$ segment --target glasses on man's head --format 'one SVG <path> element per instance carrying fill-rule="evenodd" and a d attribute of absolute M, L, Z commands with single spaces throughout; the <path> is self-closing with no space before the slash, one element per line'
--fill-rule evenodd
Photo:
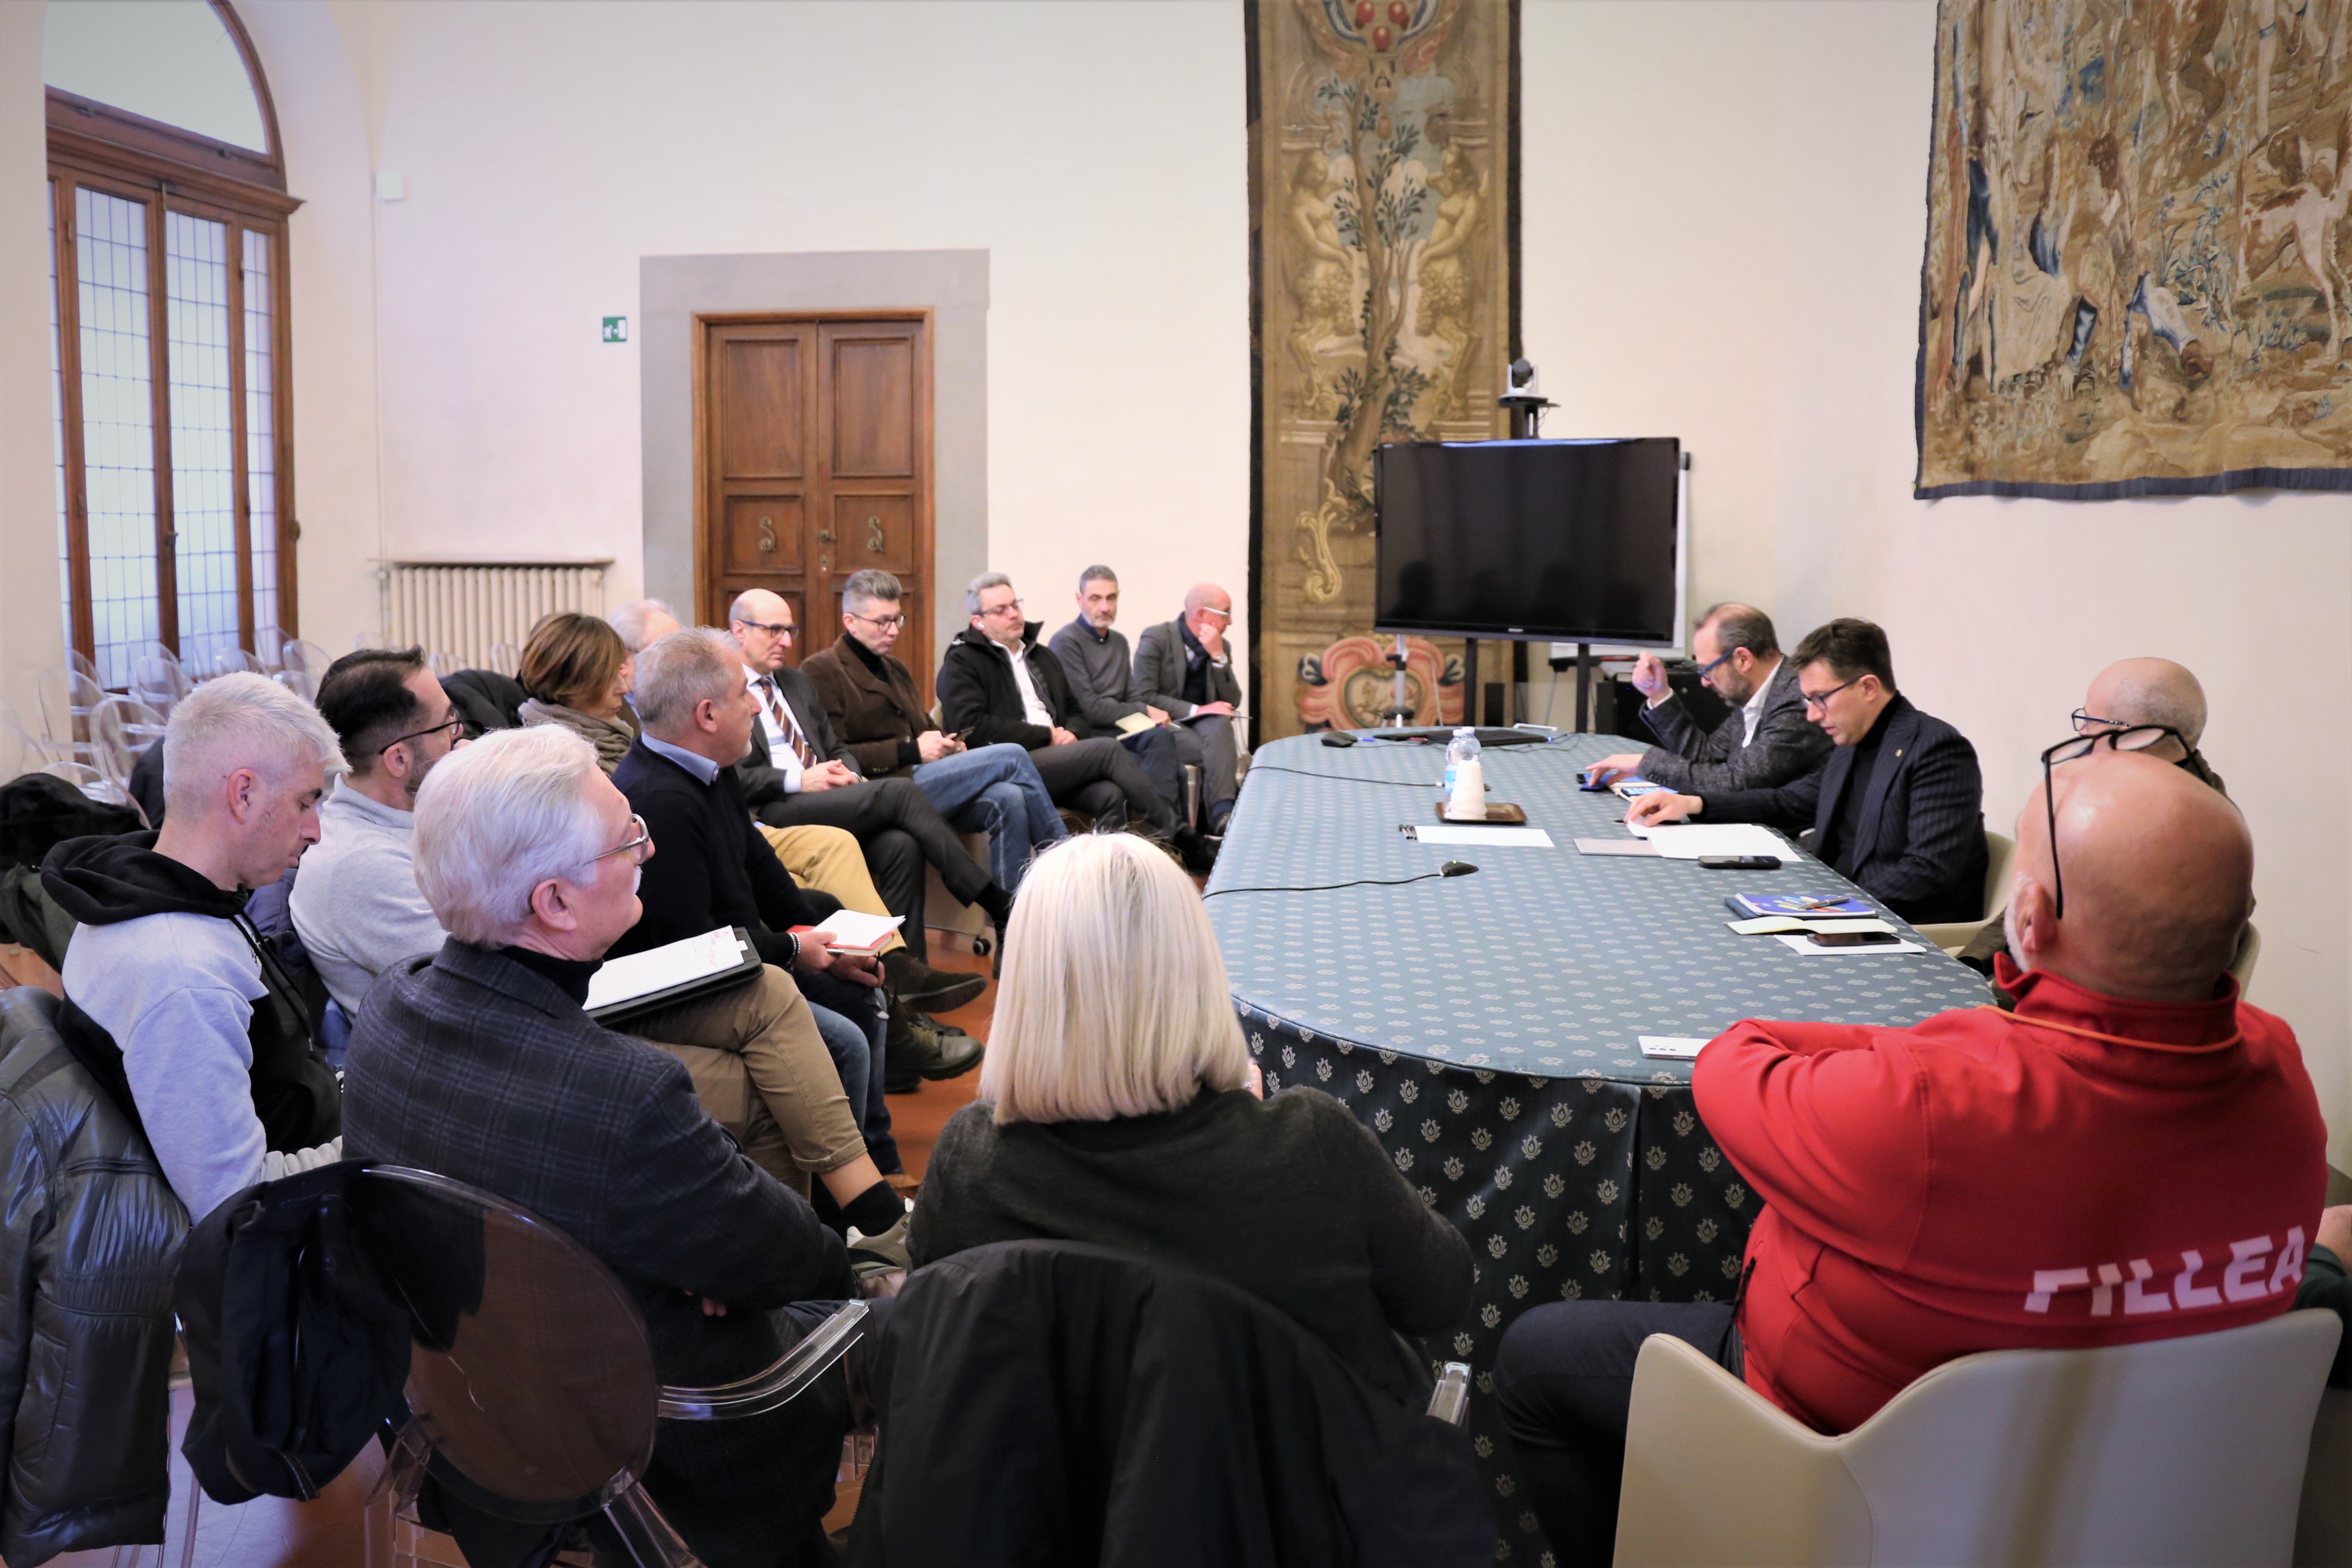
<path fill-rule="evenodd" d="M 1020 616 L 1024 605 L 1022 600 L 1016 598 L 1003 604 L 992 607 L 983 607 L 981 612 L 982 616 L 1000 618 L 1007 615 Z"/>
<path fill-rule="evenodd" d="M 449 733 L 453 741 L 462 736 L 467 721 L 461 717 L 453 717 L 439 724 L 399 736 L 377 750 L 380 756 L 395 745 L 446 732 Z"/>
<path fill-rule="evenodd" d="M 751 629 L 763 632 L 773 637 L 789 638 L 795 629 L 793 625 L 786 623 L 767 624 L 747 621 L 739 623 Z"/>
<path fill-rule="evenodd" d="M 845 612 L 849 617 L 880 628 L 894 628 L 903 626 L 907 618 L 903 613 L 881 616 L 872 616 L 855 612 Z"/>
<path fill-rule="evenodd" d="M 2071 726 L 2078 735 L 2088 735 L 2100 729 L 2119 731 L 2132 727 L 2120 721 L 2095 716 L 2085 710 L 2077 708 L 2071 716 Z"/>
<path fill-rule="evenodd" d="M 2063 919 L 2063 875 L 2059 863 L 2053 773 L 2055 766 L 2087 756 L 2103 744 L 2116 752 L 2143 752 L 2161 745 L 2168 739 L 2180 742 L 2186 752 L 2186 742 L 2176 729 L 2159 725 L 2138 725 L 2076 735 L 2045 749 L 2039 754 L 2044 775 L 2044 794 L 2052 868 L 2053 917 Z M 2085 716 L 2078 711 L 2075 717 L 2078 722 Z"/>
<path fill-rule="evenodd" d="M 1229 624 L 1234 618 L 1231 610 L 1206 605 L 1202 605 L 1198 613 L 1207 616 L 1212 616 Z"/>
<path fill-rule="evenodd" d="M 1818 708 L 1825 712 L 1829 700 L 1843 691 L 1857 684 L 1868 672 L 1864 673 L 1837 686 L 1817 694 L 1801 692 L 1805 708 L 1809 711 Z"/>

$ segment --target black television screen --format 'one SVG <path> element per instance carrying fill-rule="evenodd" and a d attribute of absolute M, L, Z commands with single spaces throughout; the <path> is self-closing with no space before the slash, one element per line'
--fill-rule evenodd
<path fill-rule="evenodd" d="M 1678 642 L 1678 441 L 1674 438 L 1394 444 L 1379 447 L 1373 458 L 1377 546 L 1376 627 L 1381 631 L 1561 641 L 1673 645 Z"/>

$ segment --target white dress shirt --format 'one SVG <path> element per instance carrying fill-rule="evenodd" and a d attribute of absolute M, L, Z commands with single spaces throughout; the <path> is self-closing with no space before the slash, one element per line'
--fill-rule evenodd
<path fill-rule="evenodd" d="M 1770 675 L 1759 681 L 1756 689 L 1740 710 L 1745 731 L 1745 744 L 1753 744 L 1756 732 L 1768 706 L 1768 696 L 1772 679 L 1777 677 L 1780 668 L 1776 664 Z"/>
<path fill-rule="evenodd" d="M 764 673 L 745 666 L 746 679 L 760 710 L 760 719 L 772 763 L 782 773 L 785 794 L 799 793 L 803 788 L 803 769 L 800 760 L 790 742 L 788 731 L 776 716 L 777 707 L 792 711 L 780 689 Z M 808 731 L 796 713 L 792 713 L 794 723 L 801 723 L 804 738 Z"/>
<path fill-rule="evenodd" d="M 1021 695 L 1027 722 L 1049 729 L 1055 728 L 1054 717 L 1033 682 L 1025 659 L 1025 647 L 1016 649 L 1003 649 L 1003 645 L 999 642 L 998 647 L 1005 651 L 1010 661 L 1014 679 Z"/>

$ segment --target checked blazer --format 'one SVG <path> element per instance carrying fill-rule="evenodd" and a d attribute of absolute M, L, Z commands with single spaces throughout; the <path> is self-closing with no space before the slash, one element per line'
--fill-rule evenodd
<path fill-rule="evenodd" d="M 1879 716 L 1885 731 L 1877 764 L 1872 773 L 1855 843 L 1842 854 L 1849 877 L 1906 921 L 1919 923 L 1980 920 L 1989 856 L 1983 827 L 1980 769 L 1972 746 L 1953 726 L 1921 712 L 1898 693 Z M 1701 792 L 1704 821 L 1758 822 L 1791 828 L 1810 826 L 1821 837 L 1834 823 L 1853 762 L 1854 748 L 1838 746 L 1820 767 L 1785 784 L 1761 789 Z"/>
<path fill-rule="evenodd" d="M 854 1293 L 843 1244 L 799 1197 L 754 1166 L 698 1106 L 685 1066 L 652 1046 L 603 1028 L 556 983 L 503 952 L 451 939 L 437 954 L 389 971 L 372 991 L 352 1035 L 344 1101 L 344 1154 L 424 1169 L 485 1189 L 562 1228 L 613 1269 L 646 1313 L 657 1373 L 665 1383 L 710 1384 L 748 1375 L 772 1362 L 798 1333 L 772 1321 L 768 1308 Z M 658 1504 L 709 1563 L 755 1561 L 803 1521 L 790 1516 L 791 1455 L 808 1450 L 806 1426 L 825 1413 L 796 1403 L 769 1415 L 712 1424 L 665 1423 L 645 1482 Z M 706 1317 L 695 1297 L 726 1302 L 728 1315 Z"/>
<path fill-rule="evenodd" d="M 1737 706 L 1712 730 L 1700 729 L 1679 696 L 1671 694 L 1655 707 L 1644 707 L 1642 717 L 1659 742 L 1643 753 L 1641 776 L 1680 792 L 1704 794 L 1713 791 L 1765 788 L 1787 783 L 1816 768 L 1833 748 L 1825 731 L 1808 719 L 1794 661 L 1783 657 L 1769 683 L 1765 707 L 1750 741 L 1742 713 Z"/>

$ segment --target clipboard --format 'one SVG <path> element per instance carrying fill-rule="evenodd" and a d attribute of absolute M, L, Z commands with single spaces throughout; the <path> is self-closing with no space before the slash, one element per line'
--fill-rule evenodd
<path fill-rule="evenodd" d="M 606 963 L 592 982 L 592 994 L 609 972 L 625 987 L 631 969 L 654 978 L 685 967 L 700 971 L 646 989 L 627 990 L 619 997 L 587 1007 L 588 1016 L 606 1026 L 679 1002 L 729 988 L 756 976 L 763 963 L 746 930 L 740 927 L 719 930 Z M 739 950 L 733 960 L 725 960 L 721 940 L 731 936 Z"/>

